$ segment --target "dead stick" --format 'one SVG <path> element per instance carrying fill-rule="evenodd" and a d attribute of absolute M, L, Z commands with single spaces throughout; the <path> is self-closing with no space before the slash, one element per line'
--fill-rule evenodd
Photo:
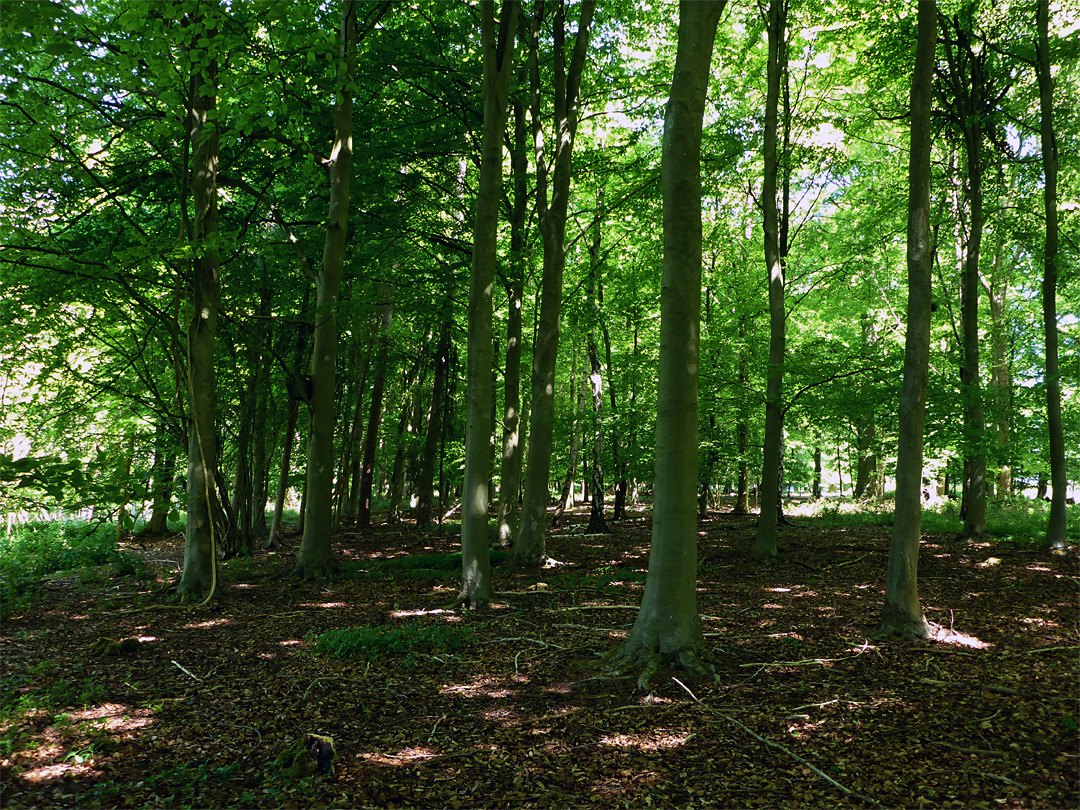
<path fill-rule="evenodd" d="M 999 757 L 1007 756 L 1005 753 L 986 749 L 981 749 L 958 746 L 953 744 L 941 741 L 938 741 L 932 744 L 951 749 L 961 753 L 984 756 Z"/>
<path fill-rule="evenodd" d="M 881 808 L 885 807 L 874 799 L 855 792 L 830 777 L 810 762 L 781 745 L 759 735 L 744 724 L 734 718 L 715 710 L 697 698 L 690 689 L 677 678 L 672 679 L 686 691 L 695 702 L 711 713 L 724 719 L 739 727 L 751 736 L 767 746 L 780 750 L 799 763 L 808 768 L 829 783 L 846 794 L 864 801 L 875 807 Z"/>

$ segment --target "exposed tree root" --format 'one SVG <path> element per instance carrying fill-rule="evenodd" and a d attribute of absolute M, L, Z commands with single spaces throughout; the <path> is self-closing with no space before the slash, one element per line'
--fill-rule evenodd
<path fill-rule="evenodd" d="M 339 564 L 333 557 L 322 561 L 302 563 L 298 561 L 293 570 L 284 579 L 296 581 L 324 581 L 332 577 L 339 569 Z"/>
<path fill-rule="evenodd" d="M 474 592 L 470 593 L 469 589 L 463 589 L 459 594 L 455 600 L 445 606 L 445 609 L 452 610 L 462 609 L 481 610 L 486 610 L 490 605 L 490 598 L 482 596 Z"/>
<path fill-rule="evenodd" d="M 660 651 L 657 646 L 629 640 L 606 657 L 606 670 L 615 675 L 622 675 L 631 670 L 640 670 L 637 682 L 638 689 L 648 691 L 652 680 L 660 669 L 665 666 L 694 676 L 712 680 L 716 680 L 716 661 L 704 648 L 698 649 L 689 647 L 668 651 Z"/>
<path fill-rule="evenodd" d="M 937 632 L 941 627 L 924 620 L 921 625 L 919 623 L 906 618 L 900 620 L 896 617 L 886 617 L 876 629 L 869 634 L 870 638 L 877 641 L 897 640 L 906 641 L 933 639 L 937 638 Z"/>

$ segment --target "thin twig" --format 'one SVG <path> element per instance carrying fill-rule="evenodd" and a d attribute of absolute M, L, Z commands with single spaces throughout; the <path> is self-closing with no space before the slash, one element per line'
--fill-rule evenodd
<path fill-rule="evenodd" d="M 711 713 L 739 727 L 751 736 L 768 747 L 778 749 L 799 763 L 811 770 L 823 779 L 847 795 L 860 799 L 875 807 L 882 808 L 885 807 L 873 798 L 857 793 L 836 781 L 804 758 L 796 754 L 785 747 L 758 734 L 736 719 L 718 711 L 709 706 L 696 697 L 691 690 L 677 678 L 672 679 L 685 690 L 696 703 Z"/>
<path fill-rule="evenodd" d="M 197 681 L 201 681 L 202 679 L 195 675 L 187 669 L 174 660 L 170 662 L 187 675 Z"/>

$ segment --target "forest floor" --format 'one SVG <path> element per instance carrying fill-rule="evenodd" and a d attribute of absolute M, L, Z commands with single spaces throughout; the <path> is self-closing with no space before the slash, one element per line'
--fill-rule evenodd
<path fill-rule="evenodd" d="M 887 526 L 831 526 L 819 519 L 798 519 L 781 533 L 783 556 L 767 567 L 750 559 L 755 517 L 736 517 L 723 510 L 701 523 L 699 609 L 719 675 L 715 682 L 661 669 L 648 695 L 636 689 L 637 672 L 612 677 L 599 661 L 629 632 L 643 590 L 650 533 L 647 513 L 636 514 L 600 537 L 584 535 L 582 514 L 551 536 L 548 551 L 560 564 L 532 572 L 495 571 L 497 597 L 485 613 L 444 610 L 456 594 L 461 572 L 447 569 L 445 554 L 459 550 L 456 535 L 398 525 L 341 532 L 334 542 L 344 573 L 326 583 L 294 582 L 275 576 L 290 569 L 296 549 L 225 562 L 219 593 L 207 607 L 155 610 L 180 558 L 182 539 L 130 543 L 154 566 L 159 582 L 109 576 L 55 577 L 2 627 L 1 806 L 21 807 L 791 807 L 1076 808 L 1080 803 L 1078 572 L 1076 548 L 1061 556 L 1005 543 L 965 544 L 952 537 L 926 536 L 920 562 L 920 592 L 927 617 L 951 632 L 945 641 L 877 643 L 867 637 L 880 618 L 890 531 Z M 330 776 L 283 766 L 283 753 L 310 732 L 332 737 L 337 755 Z M 98 658 L 91 647 L 100 638 L 141 640 Z"/>

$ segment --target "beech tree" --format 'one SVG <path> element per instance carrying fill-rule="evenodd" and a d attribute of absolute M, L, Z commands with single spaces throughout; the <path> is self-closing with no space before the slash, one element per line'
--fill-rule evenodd
<path fill-rule="evenodd" d="M 698 375 L 702 253 L 701 184 L 701 136 L 715 34 L 727 0 L 702 1 L 682 0 L 679 9 L 678 48 L 664 124 L 662 171 L 664 253 L 661 304 L 661 327 L 656 434 L 656 461 L 653 518 L 648 574 L 641 606 L 629 637 L 611 656 L 615 667 L 644 666 L 638 682 L 643 689 L 662 662 L 699 674 L 711 672 L 696 604 L 697 538 Z"/>
<path fill-rule="evenodd" d="M 1049 520 L 1044 543 L 1051 548 L 1063 548 L 1066 543 L 1066 482 L 1063 426 L 1061 408 L 1061 384 L 1058 360 L 1058 326 L 1056 302 L 1058 271 L 1058 231 L 1057 208 L 1058 158 L 1053 118 L 1053 81 L 1050 62 L 1048 33 L 1049 21 L 1049 0 L 1039 0 L 1037 7 L 1037 71 L 1041 117 L 1040 132 L 1044 178 L 1045 235 L 1043 258 L 1042 303 L 1045 344 L 1045 374 L 1052 492 Z"/>
<path fill-rule="evenodd" d="M 534 136 L 537 184 L 536 188 L 538 217 L 543 239 L 543 276 L 538 328 L 533 350 L 532 393 L 525 478 L 519 528 L 514 540 L 509 565 L 537 566 L 546 556 L 547 511 L 555 415 L 555 377 L 558 352 L 565 261 L 565 233 L 571 183 L 571 160 L 578 123 L 580 90 L 595 4 L 594 0 L 583 0 L 570 62 L 566 63 L 565 42 L 565 1 L 556 0 L 553 27 L 554 85 L 554 138 L 550 146 L 546 143 L 542 118 L 539 59 L 540 33 L 544 4 L 538 0 L 531 28 L 529 63 L 531 90 L 531 114 Z"/>
<path fill-rule="evenodd" d="M 930 228 L 930 164 L 932 137 L 930 114 L 936 44 L 937 8 L 935 0 L 919 0 L 915 65 L 911 85 L 908 214 L 907 239 L 908 296 L 903 383 L 900 405 L 900 429 L 896 478 L 896 505 L 886 581 L 886 589 L 882 620 L 876 631 L 879 636 L 898 635 L 907 638 L 925 638 L 931 633 L 919 601 L 917 571 L 922 519 L 922 485 L 925 409 L 929 356 L 933 246 Z"/>
<path fill-rule="evenodd" d="M 765 429 L 760 497 L 760 513 L 753 554 L 758 559 L 775 558 L 778 553 L 776 535 L 779 512 L 781 454 L 783 442 L 783 407 L 782 398 L 786 342 L 785 272 L 787 201 L 787 181 L 785 172 L 783 218 L 784 233 L 781 235 L 781 215 L 777 208 L 778 157 L 777 152 L 778 116 L 782 82 L 787 75 L 787 0 L 771 0 L 767 14 L 769 51 L 767 65 L 767 90 L 764 129 L 764 181 L 762 193 L 764 220 L 764 255 L 768 279 L 768 301 L 770 317 L 770 336 L 765 407 Z"/>
<path fill-rule="evenodd" d="M 493 0 L 481 2 L 481 40 L 484 75 L 483 87 L 484 109 L 479 188 L 477 193 L 474 244 L 469 286 L 467 408 L 464 491 L 462 503 L 462 588 L 456 604 L 464 607 L 483 608 L 490 602 L 491 593 L 488 523 L 491 422 L 493 390 L 492 377 L 492 299 L 495 274 L 498 216 L 502 180 L 503 140 L 517 26 L 518 3 L 513 0 L 504 0 L 496 28 Z"/>
<path fill-rule="evenodd" d="M 191 317 L 188 329 L 188 383 L 191 413 L 189 436 L 184 567 L 178 588 L 181 598 L 191 598 L 211 589 L 216 575 L 216 552 L 211 503 L 217 462 L 214 348 L 220 296 L 220 268 L 218 258 L 218 190 L 217 186 L 219 138 L 216 112 L 218 61 L 214 50 L 218 23 L 212 10 L 193 19 L 193 42 L 206 42 L 206 46 L 192 48 L 189 137 L 192 148 L 190 184 L 194 209 L 192 240 L 194 256 L 191 263 L 192 283 Z"/>
<path fill-rule="evenodd" d="M 343 0 L 340 33 L 341 84 L 335 114 L 332 147 L 327 167 L 330 189 L 330 198 L 326 234 L 321 265 L 316 277 L 315 322 L 311 370 L 310 419 L 307 466 L 306 501 L 303 535 L 294 573 L 302 578 L 321 578 L 334 566 L 331 544 L 333 528 L 332 504 L 334 465 L 335 385 L 338 349 L 337 311 L 348 226 L 350 185 L 353 150 L 353 104 L 357 46 L 361 31 L 368 33 L 387 9 L 388 3 L 370 9 L 362 30 L 357 17 L 359 9 L 355 0 Z"/>

